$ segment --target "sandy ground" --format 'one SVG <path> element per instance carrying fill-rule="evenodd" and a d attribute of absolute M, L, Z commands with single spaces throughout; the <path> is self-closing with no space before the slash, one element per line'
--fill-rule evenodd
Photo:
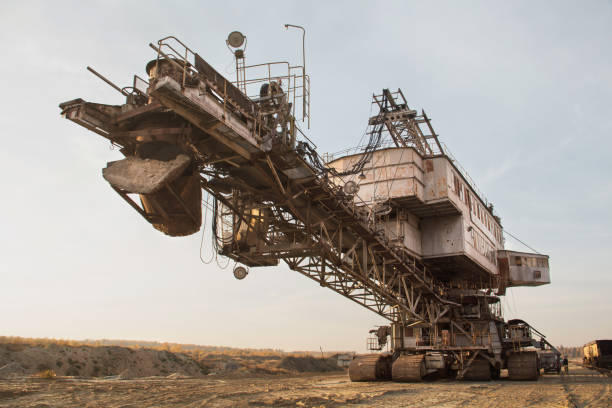
<path fill-rule="evenodd" d="M 464 407 L 468 406 L 525 407 L 612 407 L 612 378 L 575 365 L 570 365 L 570 374 L 567 378 L 551 374 L 545 375 L 537 382 L 517 382 L 504 379 L 488 382 L 464 382 L 444 380 L 414 384 L 403 384 L 390 382 L 368 383 L 351 383 L 345 374 L 340 374 L 252 377 L 211 376 L 197 379 L 183 379 L 153 378 L 133 380 L 81 379 L 64 378 L 49 380 L 26 378 L 0 381 L 0 407 L 111 407 L 115 408 L 158 407 L 262 407 L 277 406 L 322 407 L 354 406 L 363 407 Z"/>

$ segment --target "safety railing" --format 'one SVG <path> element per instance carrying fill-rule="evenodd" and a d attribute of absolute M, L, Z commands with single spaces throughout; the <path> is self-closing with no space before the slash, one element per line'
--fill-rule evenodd
<path fill-rule="evenodd" d="M 261 86 L 266 83 L 276 82 L 285 94 L 288 103 L 291 103 L 291 111 L 293 118 L 307 122 L 310 128 L 310 78 L 305 74 L 303 66 L 291 66 L 287 61 L 271 62 L 246 66 L 242 64 L 237 64 L 237 80 L 233 82 L 228 81 L 212 68 L 184 43 L 174 36 L 169 36 L 158 40 L 157 45 L 149 44 L 157 53 L 157 61 L 164 60 L 171 64 L 176 72 L 180 73 L 181 84 L 184 88 L 189 79 L 199 74 L 209 77 L 217 87 L 217 91 L 224 100 L 229 98 L 240 107 L 245 114 L 259 123 L 259 118 L 254 115 L 252 104 L 264 99 L 260 93 Z M 305 136 L 298 127 L 294 126 L 301 135 L 313 145 L 312 141 Z M 295 108 L 301 103 L 302 107 L 301 113 Z M 261 129 L 257 124 L 253 129 Z M 205 72 L 198 72 L 201 68 Z"/>
<path fill-rule="evenodd" d="M 173 36 L 169 36 L 161 39 L 157 42 L 157 46 L 150 43 L 150 47 L 157 51 L 157 61 L 164 59 L 173 65 L 178 71 L 182 73 L 182 86 L 185 86 L 185 82 L 189 75 L 198 73 L 194 68 L 194 64 L 189 60 L 194 60 L 196 53 L 193 51 L 185 44 L 177 38 Z"/>
<path fill-rule="evenodd" d="M 146 95 L 149 84 L 150 83 L 137 75 L 134 75 L 132 87 L 134 90 L 144 95 Z"/>
<path fill-rule="evenodd" d="M 448 147 L 445 143 L 441 142 L 444 150 L 443 154 L 447 156 L 448 158 L 461 174 L 476 194 L 477 194 L 487 207 L 491 204 L 486 197 L 478 187 L 467 171 L 465 169 L 454 156 Z"/>
<path fill-rule="evenodd" d="M 287 96 L 287 100 L 292 103 L 292 113 L 297 120 L 308 121 L 308 128 L 310 124 L 310 78 L 304 71 L 304 66 L 291 66 L 286 60 L 266 63 L 242 66 L 238 66 L 238 70 L 242 70 L 237 76 L 237 81 L 231 82 L 239 89 L 244 92 L 246 96 L 255 101 L 260 99 L 259 90 L 261 85 L 275 81 L 279 84 Z M 182 73 L 182 83 L 184 87 L 186 79 L 197 71 L 194 67 L 195 52 L 173 35 L 161 39 L 157 42 L 157 46 L 150 44 L 153 49 L 157 51 L 157 60 L 164 59 L 169 61 L 178 70 Z M 302 113 L 297 112 L 296 107 L 301 101 Z"/>
<path fill-rule="evenodd" d="M 267 83 L 276 82 L 286 95 L 288 102 L 292 104 L 292 116 L 298 120 L 307 121 L 308 127 L 310 127 L 310 80 L 309 76 L 305 74 L 303 66 L 292 66 L 286 61 L 278 61 L 259 64 L 242 66 L 238 65 L 237 81 L 232 83 L 242 90 L 252 101 L 257 101 L 261 99 L 260 90 L 262 85 Z M 295 108 L 301 103 L 302 107 L 301 113 Z"/>

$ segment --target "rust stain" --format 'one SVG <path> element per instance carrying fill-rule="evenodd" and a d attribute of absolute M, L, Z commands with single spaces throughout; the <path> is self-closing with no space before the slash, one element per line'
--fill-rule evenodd
<path fill-rule="evenodd" d="M 433 172 L 434 168 L 433 160 L 425 160 L 423 161 L 425 172 L 428 173 Z"/>

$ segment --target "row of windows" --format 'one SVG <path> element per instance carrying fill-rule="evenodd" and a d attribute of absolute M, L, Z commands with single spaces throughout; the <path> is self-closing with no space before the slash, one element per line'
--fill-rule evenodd
<path fill-rule="evenodd" d="M 518 266 L 539 267 L 544 268 L 548 268 L 548 259 L 539 257 L 516 256 L 513 256 L 514 260 L 514 265 Z"/>
<path fill-rule="evenodd" d="M 482 224 L 493 234 L 495 238 L 500 244 L 503 243 L 503 235 L 502 230 L 494 220 L 490 212 L 481 204 L 479 200 L 475 198 L 467 186 L 463 184 L 458 176 L 454 173 L 454 190 L 460 200 L 466 204 L 475 218 L 479 219 Z"/>
<path fill-rule="evenodd" d="M 470 231 L 471 233 L 471 238 L 473 247 L 481 254 L 485 256 L 488 260 L 494 264 L 497 264 L 497 252 L 496 250 L 488 239 L 474 229 Z"/>

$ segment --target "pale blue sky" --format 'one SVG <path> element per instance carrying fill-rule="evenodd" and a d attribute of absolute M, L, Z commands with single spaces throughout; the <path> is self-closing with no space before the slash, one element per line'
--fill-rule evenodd
<path fill-rule="evenodd" d="M 102 103 L 121 103 L 123 98 L 84 69 L 89 64 L 116 82 L 127 86 L 134 72 L 144 76 L 144 65 L 155 56 L 147 44 L 171 33 L 181 38 L 221 72 L 231 77 L 232 58 L 223 41 L 230 31 L 239 30 L 248 36 L 247 63 L 284 59 L 301 62 L 301 45 L 298 31 L 284 31 L 284 22 L 306 26 L 307 63 L 312 80 L 312 127 L 308 135 L 326 152 L 356 145 L 366 124 L 372 91 L 401 87 L 411 106 L 426 109 L 438 133 L 499 211 L 505 228 L 551 258 L 551 286 L 513 289 L 504 301 L 506 317 L 522 317 L 547 334 L 553 343 L 578 345 L 594 338 L 612 337 L 611 205 L 612 61 L 612 3 L 608 1 L 571 2 L 515 1 L 410 2 L 406 1 L 286 2 L 166 2 L 49 2 L 5 1 L 0 4 L 0 28 L 4 49 L 0 72 L 2 94 L 0 116 L 3 142 L 0 158 L 2 232 L 0 236 L 0 335 L 73 338 L 124 338 L 249 347 L 364 350 L 367 331 L 383 319 L 284 267 L 256 269 L 243 281 L 236 281 L 229 271 L 199 262 L 200 234 L 185 238 L 167 238 L 149 226 L 111 190 L 100 174 L 106 162 L 120 157 L 103 139 L 60 117 L 57 103 L 78 97 Z"/>

